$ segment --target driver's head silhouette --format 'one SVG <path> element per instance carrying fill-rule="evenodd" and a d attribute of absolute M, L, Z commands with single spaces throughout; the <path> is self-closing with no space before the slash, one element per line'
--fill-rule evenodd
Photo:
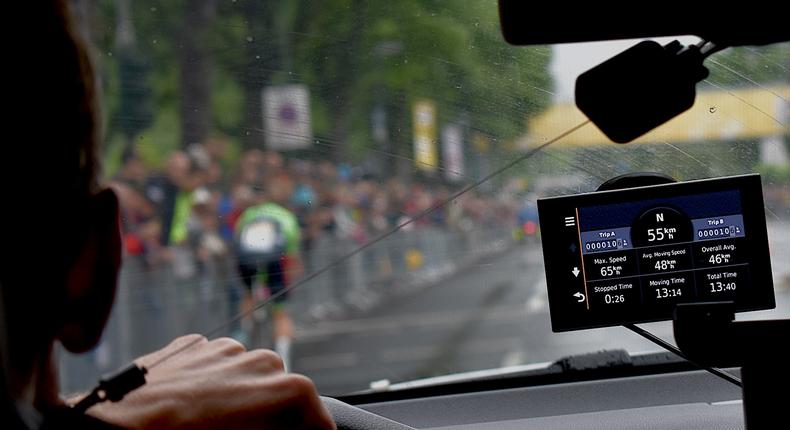
<path fill-rule="evenodd" d="M 96 420 L 71 411 L 59 394 L 57 367 L 53 351 L 57 342 L 70 352 L 85 352 L 98 344 L 113 304 L 121 262 L 121 243 L 118 200 L 111 190 L 99 186 L 98 140 L 100 127 L 96 75 L 85 46 L 71 20 L 67 0 L 46 0 L 13 4 L 9 15 L 22 25 L 16 38 L 10 41 L 12 59 L 7 63 L 2 177 L 0 181 L 2 241 L 0 259 L 0 397 L 3 428 L 64 428 L 107 428 L 106 422 L 130 428 L 334 428 L 311 382 L 302 376 L 283 373 L 283 362 L 271 351 L 249 351 L 231 339 L 208 340 L 196 335 L 177 339 L 165 349 L 135 360 L 145 366 L 188 346 L 187 350 L 148 372 L 148 383 L 118 403 L 100 405 L 89 410 Z"/>

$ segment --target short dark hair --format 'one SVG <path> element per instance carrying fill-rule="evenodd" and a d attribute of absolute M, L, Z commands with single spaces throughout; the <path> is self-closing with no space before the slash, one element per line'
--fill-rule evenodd
<path fill-rule="evenodd" d="M 73 22 L 67 0 L 43 0 L 34 2 L 16 2 L 11 13 L 20 23 L 17 38 L 11 43 L 7 71 L 9 75 L 7 82 L 6 119 L 8 127 L 4 132 L 6 142 L 2 150 L 3 157 L 14 163 L 14 167 L 1 173 L 8 176 L 0 185 L 3 195 L 13 194 L 35 208 L 37 201 L 27 201 L 27 197 L 34 197 L 46 191 L 49 200 L 54 199 L 70 202 L 97 191 L 99 126 L 98 87 L 86 42 L 82 38 Z"/>
<path fill-rule="evenodd" d="M 10 97 L 4 101 L 11 109 L 7 110 L 8 132 L 1 156 L 14 163 L 13 169 L 3 169 L 4 180 L 0 182 L 0 193 L 21 209 L 14 220 L 4 218 L 10 214 L 3 213 L 3 221 L 11 221 L 10 225 L 25 226 L 30 222 L 40 222 L 39 216 L 62 219 L 69 214 L 77 214 L 86 198 L 98 190 L 98 170 L 99 113 L 97 83 L 86 43 L 79 35 L 72 20 L 67 0 L 43 0 L 34 2 L 21 2 L 19 17 L 23 34 L 13 42 L 10 60 Z M 22 239 L 31 237 L 29 231 L 21 231 Z"/>

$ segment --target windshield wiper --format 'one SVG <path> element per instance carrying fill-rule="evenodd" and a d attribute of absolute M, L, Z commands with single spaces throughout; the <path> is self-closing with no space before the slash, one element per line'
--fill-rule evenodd
<path fill-rule="evenodd" d="M 482 372 L 470 372 L 391 385 L 386 391 L 367 390 L 336 397 L 341 401 L 351 404 L 360 404 L 476 392 L 544 385 L 665 373 L 698 370 L 697 366 L 668 351 L 632 355 L 622 348 L 567 356 L 553 362 L 541 364 L 498 369 Z"/>

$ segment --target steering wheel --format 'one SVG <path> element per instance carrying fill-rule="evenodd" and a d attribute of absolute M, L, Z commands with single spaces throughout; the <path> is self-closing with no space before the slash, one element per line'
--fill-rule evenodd
<path fill-rule="evenodd" d="M 332 416 L 339 430 L 415 430 L 413 427 L 407 426 L 340 401 L 332 398 L 322 396 L 321 400 Z"/>

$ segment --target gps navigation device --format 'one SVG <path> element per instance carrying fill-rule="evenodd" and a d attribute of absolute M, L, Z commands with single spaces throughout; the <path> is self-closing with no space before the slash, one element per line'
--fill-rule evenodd
<path fill-rule="evenodd" d="M 737 311 L 772 309 L 775 304 L 760 176 L 755 174 L 539 199 L 538 205 L 552 325 L 554 332 L 671 319 L 674 307 L 677 303 L 734 301 Z"/>

